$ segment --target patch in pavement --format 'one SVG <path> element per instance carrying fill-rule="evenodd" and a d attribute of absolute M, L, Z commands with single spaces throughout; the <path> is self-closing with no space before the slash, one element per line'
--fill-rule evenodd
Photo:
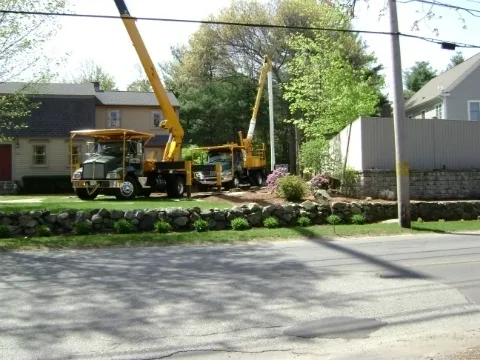
<path fill-rule="evenodd" d="M 347 317 L 331 317 L 319 320 L 308 322 L 289 328 L 284 331 L 284 335 L 304 338 L 351 339 L 357 339 L 366 338 L 375 331 L 387 325 L 387 323 L 375 319 Z"/>

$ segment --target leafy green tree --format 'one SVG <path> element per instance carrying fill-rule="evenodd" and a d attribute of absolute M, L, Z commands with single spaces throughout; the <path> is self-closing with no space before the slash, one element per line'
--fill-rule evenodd
<path fill-rule="evenodd" d="M 190 39 L 188 46 L 179 46 L 172 48 L 173 61 L 161 65 L 162 71 L 168 88 L 174 91 L 182 105 L 181 118 L 192 127 L 188 133 L 194 138 L 194 142 L 200 144 L 210 141 L 210 133 L 203 130 L 210 126 L 214 129 L 223 129 L 226 119 L 238 119 L 240 112 L 246 120 L 241 120 L 240 125 L 245 132 L 255 97 L 255 91 L 242 93 L 233 89 L 234 94 L 224 99 L 233 103 L 222 117 L 214 116 L 213 109 L 218 103 L 206 90 L 229 92 L 219 84 L 223 81 L 236 80 L 240 74 L 250 79 L 253 84 L 257 82 L 264 55 L 268 55 L 273 63 L 276 151 L 278 162 L 289 162 L 292 166 L 296 160 L 295 133 L 293 125 L 283 121 L 291 117 L 289 103 L 283 96 L 284 88 L 280 85 L 289 80 L 290 75 L 286 65 L 295 57 L 295 52 L 287 41 L 288 37 L 299 31 L 286 28 L 262 28 L 204 24 Z M 271 0 L 267 2 L 256 0 L 239 0 L 232 3 L 217 15 L 211 16 L 209 20 L 256 23 L 270 23 L 293 26 L 351 27 L 350 18 L 344 15 L 333 6 L 313 0 Z M 366 52 L 366 45 L 354 34 L 347 34 L 338 41 L 340 52 L 355 69 L 364 69 L 366 64 L 370 64 L 375 61 L 374 57 Z M 268 141 L 268 102 L 264 101 L 259 109 L 267 114 L 259 114 L 255 136 L 258 141 Z M 372 84 L 376 81 L 382 83 L 382 76 L 372 68 L 370 73 L 364 71 L 365 78 L 369 78 Z M 208 122 L 200 126 L 198 115 L 193 109 L 201 109 L 205 112 L 211 112 Z M 214 135 L 229 140 L 234 131 L 229 128 L 221 134 Z M 317 32 L 305 30 L 299 32 L 308 38 L 315 38 Z M 246 111 L 241 110 L 235 103 L 240 96 L 245 107 Z M 337 32 L 329 32 L 325 34 L 334 40 L 339 39 Z M 264 94 L 268 94 L 265 87 Z"/>
<path fill-rule="evenodd" d="M 405 96 L 407 99 L 414 93 L 418 92 L 421 88 L 431 80 L 437 76 L 437 72 L 433 69 L 428 61 L 417 61 L 413 66 L 408 69 L 404 71 L 404 80 L 406 89 Z"/>
<path fill-rule="evenodd" d="M 51 59 L 43 49 L 46 42 L 52 38 L 60 28 L 55 18 L 30 15 L 3 14 L 0 18 L 0 82 L 25 82 L 24 86 L 18 89 L 14 94 L 0 95 L 0 140 L 9 139 L 14 132 L 27 126 L 25 119 L 30 115 L 31 111 L 39 106 L 39 102 L 32 102 L 26 94 L 33 94 L 38 90 L 38 86 L 54 77 L 54 69 L 59 65 L 60 59 Z M 68 3 L 64 0 L 0 0 L 0 9 L 14 11 L 22 10 L 52 12 L 62 12 L 66 10 Z"/>
<path fill-rule="evenodd" d="M 461 52 L 457 52 L 451 57 L 450 62 L 447 66 L 446 70 L 448 70 L 464 62 L 466 60 Z"/>
<path fill-rule="evenodd" d="M 307 137 L 325 137 L 340 131 L 351 121 L 359 116 L 373 113 L 378 102 L 378 93 L 369 80 L 365 78 L 366 69 L 355 69 L 349 61 L 345 59 L 340 48 L 332 39 L 319 34 L 315 39 L 309 39 L 300 35 L 291 38 L 290 43 L 296 54 L 295 58 L 287 65 L 291 77 L 285 88 L 285 97 L 290 103 L 290 109 L 293 114 L 299 114 L 292 119 L 304 132 Z"/>
<path fill-rule="evenodd" d="M 105 70 L 99 65 L 95 63 L 92 59 L 87 59 L 81 65 L 73 77 L 73 83 L 84 83 L 99 82 L 101 89 L 107 91 L 118 90 L 114 77 Z"/>

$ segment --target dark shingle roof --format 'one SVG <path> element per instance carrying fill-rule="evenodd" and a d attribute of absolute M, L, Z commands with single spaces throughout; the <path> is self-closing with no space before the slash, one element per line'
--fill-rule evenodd
<path fill-rule="evenodd" d="M 74 84 L 53 83 L 29 85 L 28 83 L 13 82 L 11 83 L 0 83 L 0 94 L 10 94 L 23 89 L 25 93 L 35 95 L 51 95 L 74 96 L 94 96 L 98 99 L 97 104 L 102 105 L 141 106 L 158 107 L 159 105 L 153 92 L 140 92 L 118 91 L 95 91 L 94 83 Z M 167 92 L 170 101 L 174 107 L 179 107 L 179 103 L 173 92 Z"/>
<path fill-rule="evenodd" d="M 95 95 L 101 105 L 112 105 L 135 106 L 154 106 L 158 108 L 159 104 L 153 92 L 139 92 L 117 91 L 104 91 L 98 92 Z M 171 103 L 173 107 L 179 107 L 178 101 L 174 94 L 168 91 L 168 96 Z"/>
<path fill-rule="evenodd" d="M 460 81 L 472 71 L 480 65 L 480 52 L 449 70 L 444 72 L 431 80 L 426 84 L 405 103 L 405 109 L 409 109 L 432 100 L 441 95 L 442 92 L 450 92 L 458 83 Z"/>
<path fill-rule="evenodd" d="M 40 84 L 29 85 L 28 83 L 14 82 L 9 83 L 0 83 L 0 94 L 11 94 L 20 91 L 30 95 L 53 95 L 76 96 L 95 96 L 95 91 L 92 83 L 82 84 L 62 84 L 58 83 Z"/>

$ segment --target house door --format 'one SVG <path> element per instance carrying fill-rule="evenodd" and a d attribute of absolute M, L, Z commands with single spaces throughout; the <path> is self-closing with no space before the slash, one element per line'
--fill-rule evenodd
<path fill-rule="evenodd" d="M 11 181 L 12 179 L 12 146 L 9 144 L 0 144 L 0 181 Z"/>

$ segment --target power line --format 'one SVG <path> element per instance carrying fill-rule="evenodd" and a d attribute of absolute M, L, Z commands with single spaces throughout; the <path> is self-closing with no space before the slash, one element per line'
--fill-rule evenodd
<path fill-rule="evenodd" d="M 477 13 L 480 14 L 480 10 L 478 9 L 468 8 L 455 5 L 449 4 L 434 0 L 413 0 L 416 2 L 431 5 L 439 6 L 452 9 L 457 10 L 465 11 L 473 16 L 479 17 L 480 15 L 477 15 L 473 13 Z"/>
<path fill-rule="evenodd" d="M 469 48 L 480 48 L 480 45 L 476 45 L 449 41 L 398 32 L 396 33 L 381 31 L 358 30 L 337 28 L 312 27 L 300 26 L 294 26 L 267 24 L 253 23 L 234 22 L 207 20 L 176 19 L 170 18 L 138 17 L 131 17 L 132 19 L 136 20 L 151 21 L 168 22 L 191 23 L 217 25 L 224 25 L 248 27 L 269 28 L 274 28 L 296 30 L 327 31 L 335 32 L 380 35 L 396 35 L 421 40 L 430 42 L 442 45 L 446 44 L 453 45 L 456 47 Z M 103 19 L 124 19 L 124 17 L 111 15 L 80 14 L 70 13 L 46 12 L 30 11 L 8 10 L 0 10 L 0 14 L 30 15 L 47 16 L 72 17 L 92 18 Z M 428 1 L 426 0 L 415 0 L 418 1 Z"/>

